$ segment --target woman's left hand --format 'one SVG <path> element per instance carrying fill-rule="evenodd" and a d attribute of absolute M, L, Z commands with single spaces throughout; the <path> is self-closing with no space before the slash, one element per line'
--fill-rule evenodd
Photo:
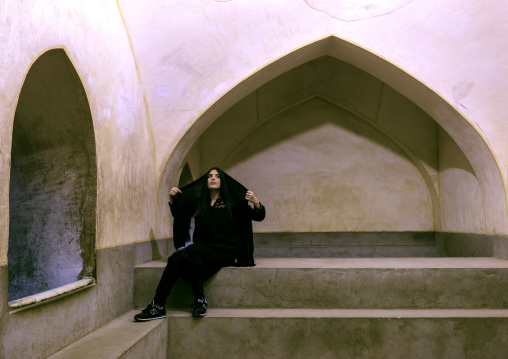
<path fill-rule="evenodd" d="M 261 206 L 260 207 L 260 202 L 253 192 L 251 191 L 247 191 L 245 199 L 254 204 L 255 207 L 259 209 Z"/>

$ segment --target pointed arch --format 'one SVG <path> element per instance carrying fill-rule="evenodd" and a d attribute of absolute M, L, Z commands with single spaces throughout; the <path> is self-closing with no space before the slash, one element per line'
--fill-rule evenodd
<path fill-rule="evenodd" d="M 9 247 L 8 251 L 9 289 L 9 301 L 70 283 L 82 278 L 95 276 L 95 255 L 97 172 L 95 138 L 92 118 L 87 96 L 80 78 L 64 49 L 51 49 L 42 54 L 32 65 L 27 74 L 20 93 L 14 119 L 13 129 L 9 199 Z"/>
<path fill-rule="evenodd" d="M 161 172 L 159 187 L 163 188 L 176 180 L 173 169 L 181 167 L 182 159 L 203 132 L 223 113 L 230 107 L 256 89 L 288 70 L 322 56 L 329 55 L 352 65 L 374 76 L 416 104 L 441 126 L 457 144 L 467 158 L 478 178 L 484 202 L 485 220 L 485 232 L 491 234 L 508 232 L 506 193 L 501 172 L 496 159 L 483 135 L 477 129 L 463 114 L 433 89 L 395 64 L 359 45 L 335 36 L 328 36 L 302 46 L 262 67 L 239 83 L 221 97 L 200 115 L 178 143 Z M 162 218 L 168 214 L 164 209 L 158 213 Z M 164 189 L 158 193 L 165 193 Z M 164 201 L 159 201 L 161 206 Z"/>

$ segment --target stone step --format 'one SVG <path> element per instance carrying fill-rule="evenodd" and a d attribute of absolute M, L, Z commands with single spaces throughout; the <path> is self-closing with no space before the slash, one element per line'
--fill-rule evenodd
<path fill-rule="evenodd" d="M 168 358 L 175 358 L 344 358 L 368 358 L 415 359 L 442 358 L 451 359 L 476 358 L 505 359 L 508 352 L 508 310 L 368 310 L 312 309 L 210 309 L 205 318 L 193 318 L 186 312 L 174 310 L 168 311 Z"/>
<path fill-rule="evenodd" d="M 280 257 L 301 258 L 356 257 L 437 257 L 444 256 L 444 251 L 440 247 L 435 245 L 434 232 L 323 232 L 301 233 L 282 232 L 278 233 L 254 233 L 255 256 L 262 258 L 275 258 Z"/>
<path fill-rule="evenodd" d="M 87 359 L 132 359 L 147 358 L 160 359 L 167 358 L 167 352 L 168 328 L 167 319 L 139 323 L 133 321 L 133 316 L 140 312 L 136 310 L 126 313 L 94 331 L 48 358 L 49 359 L 68 359 L 72 358 Z"/>
<path fill-rule="evenodd" d="M 395 258 L 399 257 L 441 257 L 445 255 L 440 248 L 436 246 L 395 246 L 385 245 L 375 246 L 351 245 L 341 246 L 337 245 L 333 246 L 302 245 L 294 246 L 274 246 L 276 245 L 264 246 L 259 245 L 255 249 L 255 256 L 259 258 L 327 258 L 331 257 L 342 258 L 384 258 L 391 257 Z"/>
<path fill-rule="evenodd" d="M 243 268 L 225 267 L 205 284 L 205 293 L 211 308 L 368 308 L 374 309 L 411 308 L 429 309 L 434 308 L 481 308 L 508 309 L 508 261 L 495 258 L 444 258 L 257 258 L 255 267 Z M 135 268 L 135 290 L 134 301 L 136 307 L 144 307 L 151 300 L 165 265 L 165 259 L 146 263 Z M 181 280 L 175 287 L 167 302 L 168 307 L 188 307 L 193 301 L 189 285 Z"/>

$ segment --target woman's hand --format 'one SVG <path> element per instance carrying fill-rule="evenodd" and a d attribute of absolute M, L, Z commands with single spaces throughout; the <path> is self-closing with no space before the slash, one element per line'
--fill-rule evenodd
<path fill-rule="evenodd" d="M 176 194 L 181 193 L 182 193 L 180 189 L 176 187 L 173 187 L 169 192 L 169 201 L 172 205 L 173 201 L 173 198 Z"/>
<path fill-rule="evenodd" d="M 260 209 L 261 207 L 260 202 L 253 192 L 251 191 L 247 191 L 245 199 L 254 204 L 254 205 L 256 209 Z"/>

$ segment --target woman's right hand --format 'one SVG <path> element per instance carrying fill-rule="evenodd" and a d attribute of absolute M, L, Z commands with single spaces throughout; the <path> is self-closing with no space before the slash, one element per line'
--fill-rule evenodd
<path fill-rule="evenodd" d="M 180 189 L 176 187 L 173 187 L 169 192 L 169 200 L 172 205 L 173 201 L 173 198 L 176 194 L 181 193 L 182 193 Z"/>

